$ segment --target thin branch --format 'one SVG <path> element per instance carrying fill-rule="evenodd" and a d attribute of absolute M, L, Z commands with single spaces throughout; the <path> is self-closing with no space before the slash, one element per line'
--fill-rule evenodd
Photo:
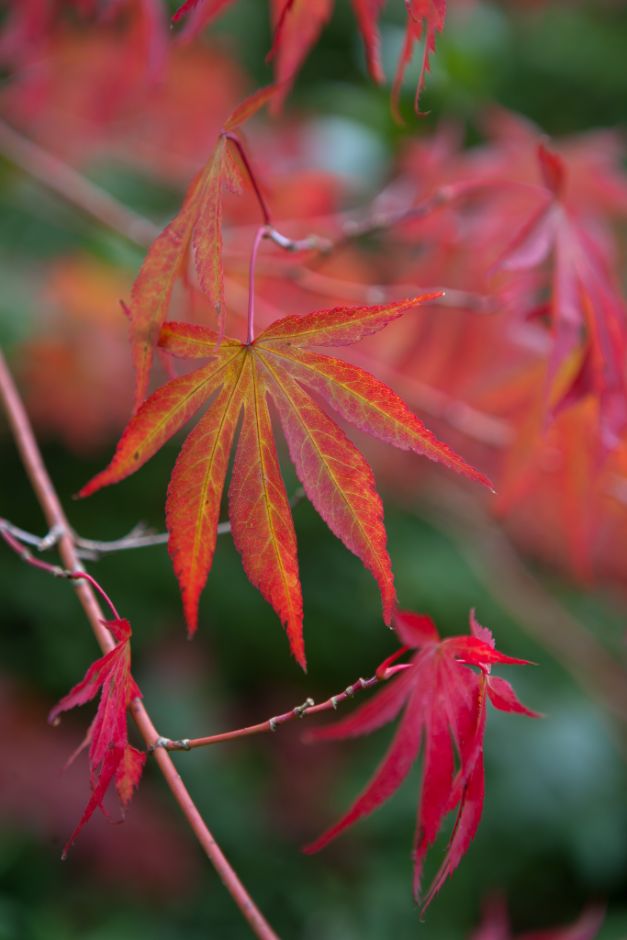
<path fill-rule="evenodd" d="M 0 533 L 7 532 L 19 541 L 26 545 L 31 545 L 41 552 L 52 548 L 58 544 L 62 532 L 57 528 L 52 528 L 45 536 L 41 537 L 18 527 L 9 522 L 8 520 L 0 518 Z"/>
<path fill-rule="evenodd" d="M 435 387 L 422 382 L 411 375 L 398 373 L 393 366 L 387 366 L 361 350 L 351 350 L 351 360 L 368 370 L 375 373 L 394 387 L 401 396 L 420 412 L 425 412 L 433 418 L 442 421 L 471 439 L 497 449 L 508 447 L 513 438 L 513 432 L 510 424 L 504 419 L 479 410 L 463 401 L 455 398 Z"/>
<path fill-rule="evenodd" d="M 61 197 L 110 229 L 141 247 L 148 247 L 160 232 L 160 228 L 142 216 L 131 210 L 64 162 L 29 140 L 0 119 L 0 153 L 14 164 Z"/>
<path fill-rule="evenodd" d="M 28 476 L 50 528 L 57 527 L 64 532 L 59 538 L 59 552 L 64 565 L 76 578 L 83 570 L 65 514 L 46 469 L 27 415 L 3 356 L 0 351 L 0 393 L 14 438 Z M 154 755 L 158 766 L 173 796 L 186 818 L 197 839 L 255 935 L 262 940 L 278 940 L 277 936 L 256 906 L 234 870 L 213 837 L 186 788 L 169 754 L 162 748 L 156 748 Z M 76 592 L 100 648 L 104 654 L 114 648 L 114 641 L 104 624 L 102 612 L 91 584 L 82 580 L 76 582 Z M 142 701 L 135 699 L 129 708 L 147 748 L 152 748 L 160 737 Z"/>
<path fill-rule="evenodd" d="M 160 227 L 127 207 L 66 163 L 19 133 L 7 123 L 0 119 L 0 154 L 68 202 L 107 227 L 141 247 L 148 247 L 160 233 Z M 485 182 L 442 187 L 420 205 L 393 211 L 365 214 L 361 219 L 346 215 L 341 224 L 340 234 L 335 240 L 312 234 L 297 241 L 284 235 L 273 227 L 270 212 L 249 159 L 241 142 L 235 134 L 228 132 L 223 135 L 236 147 L 252 186 L 265 224 L 269 229 L 268 236 L 275 244 L 289 252 L 302 251 L 314 251 L 323 256 L 337 250 L 347 242 L 402 223 L 423 218 L 442 206 L 475 189 L 485 186 Z"/>
<path fill-rule="evenodd" d="M 247 345 L 252 344 L 255 338 L 254 327 L 255 282 L 255 269 L 259 250 L 262 240 L 266 237 L 267 231 L 266 225 L 262 225 L 257 231 L 255 235 L 251 252 L 249 266 L 249 286 L 247 314 Z"/>
<path fill-rule="evenodd" d="M 305 267 L 296 266 L 286 267 L 284 263 L 275 258 L 264 258 L 257 268 L 263 275 L 288 279 L 303 289 L 322 296 L 331 296 L 336 300 L 344 300 L 351 303 L 380 304 L 398 297 L 440 292 L 440 296 L 430 300 L 423 306 L 448 307 L 461 308 L 473 313 L 482 315 L 495 314 L 498 309 L 498 299 L 485 294 L 440 286 L 425 286 L 412 283 L 377 284 L 356 282 L 333 277 Z M 293 245 L 306 244 L 313 236 L 300 242 L 294 241 Z"/>
<path fill-rule="evenodd" d="M 300 239 L 293 239 L 283 234 L 273 227 L 267 227 L 267 238 L 284 250 L 291 253 L 313 251 L 323 253 L 328 253 L 332 250 L 333 242 L 327 238 L 313 234 L 311 234 Z"/>
<path fill-rule="evenodd" d="M 154 746 L 170 750 L 189 750 L 201 747 L 209 746 L 244 737 L 276 731 L 278 727 L 297 718 L 301 719 L 307 717 L 331 710 L 336 710 L 339 705 L 353 697 L 361 690 L 368 689 L 390 678 L 396 672 L 392 670 L 379 675 L 375 675 L 367 679 L 360 678 L 341 692 L 316 705 L 313 699 L 309 698 L 302 704 L 260 723 L 231 731 L 199 738 L 173 740 L 168 738 L 160 738 Z"/>
<path fill-rule="evenodd" d="M 112 540 L 98 540 L 85 538 L 72 531 L 73 542 L 79 557 L 84 560 L 98 560 L 100 555 L 167 544 L 169 537 L 169 532 L 152 533 L 140 522 L 128 535 Z M 7 533 L 19 542 L 35 547 L 40 553 L 49 550 L 58 544 L 63 531 L 54 526 L 45 536 L 41 537 L 14 525 L 7 520 L 0 518 L 0 537 Z M 305 493 L 303 487 L 298 487 L 289 501 L 290 508 L 294 508 L 304 497 Z M 217 535 L 230 534 L 231 528 L 230 522 L 225 521 L 217 525 Z"/>
<path fill-rule="evenodd" d="M 22 544 L 14 537 L 6 523 L 6 520 L 0 519 L 0 536 L 19 557 L 28 564 L 54 576 L 71 580 L 86 580 L 108 605 L 115 621 L 120 619 L 119 613 L 113 602 L 102 586 L 85 570 L 72 571 L 44 561 L 33 556 L 29 549 Z M 60 535 L 56 541 L 60 541 Z"/>

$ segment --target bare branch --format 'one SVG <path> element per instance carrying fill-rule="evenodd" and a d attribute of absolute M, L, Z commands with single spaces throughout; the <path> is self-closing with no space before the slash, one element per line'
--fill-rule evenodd
<path fill-rule="evenodd" d="M 32 486 L 51 529 L 56 526 L 63 532 L 59 540 L 59 552 L 64 565 L 73 578 L 86 578 L 77 582 L 75 590 L 100 648 L 104 654 L 116 646 L 104 623 L 103 614 L 95 594 L 93 579 L 83 571 L 63 508 L 47 472 L 25 409 L 0 351 L 0 393 L 14 438 Z M 262 940 L 278 940 L 277 936 L 255 904 L 209 830 L 184 784 L 170 756 L 164 748 L 156 748 L 155 759 L 169 788 L 200 844 L 255 935 Z M 135 699 L 129 709 L 148 748 L 153 747 L 160 737 L 145 707 L 139 699 Z M 8 532 L 3 530 L 5 541 Z"/>
<path fill-rule="evenodd" d="M 338 706 L 362 690 L 371 688 L 392 677 L 393 671 L 389 674 L 376 675 L 366 679 L 360 678 L 341 692 L 316 705 L 313 699 L 309 698 L 303 703 L 277 716 L 272 717 L 260 723 L 231 731 L 209 736 L 191 739 L 186 738 L 175 740 L 162 738 L 153 746 L 165 748 L 167 750 L 189 750 L 201 747 L 209 746 L 244 737 L 276 731 L 278 727 L 294 720 L 319 714 L 331 710 L 336 710 Z"/>

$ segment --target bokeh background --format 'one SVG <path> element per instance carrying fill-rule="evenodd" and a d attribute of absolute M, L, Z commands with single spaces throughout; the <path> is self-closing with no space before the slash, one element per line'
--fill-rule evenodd
<path fill-rule="evenodd" d="M 349 746 L 304 746 L 300 722 L 277 733 L 175 757 L 198 806 L 252 894 L 282 936 L 331 940 L 470 937 L 489 898 L 506 897 L 515 932 L 569 922 L 594 900 L 608 903 L 600 940 L 627 938 L 627 736 L 600 665 L 576 654 L 578 623 L 616 664 L 624 660 L 625 596 L 619 577 L 577 581 L 562 564 L 509 552 L 500 527 L 476 527 L 472 488 L 416 487 L 406 474 L 402 487 L 376 451 L 399 595 L 403 606 L 430 613 L 445 634 L 466 632 L 470 607 L 494 631 L 499 649 L 539 664 L 509 676 L 524 702 L 547 716 L 541 721 L 490 713 L 486 738 L 486 807 L 472 850 L 421 921 L 411 898 L 410 854 L 420 768 L 387 805 L 317 857 L 305 857 L 299 848 L 342 812 L 368 779 L 390 738 L 390 728 Z M 50 729 L 45 716 L 96 656 L 94 641 L 69 587 L 21 564 L 6 550 L 0 566 L 2 760 L 0 764 L 0 939 L 103 940 L 247 937 L 247 927 L 189 835 L 158 776 L 149 765 L 123 825 L 95 816 L 63 865 L 59 853 L 88 796 L 85 759 L 63 772 L 63 764 L 85 733 L 88 708 Z M 332 174 L 350 189 L 353 204 L 372 199 L 407 141 L 432 134 L 442 117 L 463 127 L 469 145 L 482 140 L 482 116 L 493 101 L 531 119 L 553 136 L 615 126 L 625 117 L 627 22 L 623 2 L 465 3 L 452 10 L 421 102 L 427 118 L 411 118 L 414 73 L 404 88 L 405 128 L 391 120 L 388 92 L 369 82 L 349 5 L 341 1 L 297 80 L 280 133 L 310 173 Z M 131 370 L 118 298 L 125 297 L 142 258 L 142 250 L 88 218 L 0 154 L 1 338 L 34 418 L 48 467 L 75 528 L 84 536 L 105 539 L 126 534 L 138 521 L 162 530 L 165 487 L 178 442 L 168 445 L 138 476 L 83 503 L 71 497 L 108 459 L 131 405 Z M 133 625 L 134 672 L 158 728 L 171 737 L 193 737 L 261 720 L 313 697 L 318 701 L 368 674 L 394 649 L 393 637 L 382 628 L 375 586 L 304 501 L 294 508 L 305 602 L 309 675 L 300 674 L 272 612 L 248 583 L 228 536 L 222 537 L 201 609 L 201 629 L 192 644 L 185 637 L 178 592 L 164 547 L 103 557 L 92 570 Z M 264 3 L 239 0 L 192 52 L 183 50 L 169 93 L 138 95 L 117 124 L 105 115 L 88 123 L 77 75 L 106 61 L 105 29 L 71 27 L 56 44 L 40 48 L 26 69 L 6 61 L 0 100 L 6 119 L 132 208 L 160 224 L 170 217 L 225 114 L 244 92 L 270 79 L 263 59 L 272 39 Z M 42 533 L 42 519 L 5 425 L 0 425 L 1 514 L 26 529 Z M 383 64 L 391 75 L 402 40 L 402 9 L 387 11 L 383 23 Z M 272 154 L 272 125 L 258 131 L 259 152 Z M 429 861 L 433 873 L 447 839 L 445 832 Z M 114 94 L 109 83 L 98 100 L 106 111 Z M 297 488 L 291 469 L 286 469 L 288 492 Z M 158 117 L 168 114 L 167 134 Z"/>

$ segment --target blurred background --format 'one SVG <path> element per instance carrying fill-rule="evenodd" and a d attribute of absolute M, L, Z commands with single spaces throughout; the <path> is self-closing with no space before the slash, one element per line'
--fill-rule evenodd
<path fill-rule="evenodd" d="M 431 614 L 444 635 L 466 633 L 470 607 L 494 633 L 500 651 L 535 661 L 538 667 L 503 671 L 527 706 L 547 715 L 541 722 L 490 712 L 486 737 L 486 805 L 475 844 L 421 922 L 411 898 L 411 850 L 420 767 L 390 802 L 316 857 L 299 850 L 345 810 L 376 768 L 392 733 L 390 728 L 350 745 L 303 745 L 300 721 L 276 733 L 174 757 L 207 823 L 260 906 L 281 936 L 338 940 L 423 936 L 431 940 L 471 937 L 490 898 L 506 898 L 514 933 L 568 923 L 594 901 L 608 904 L 600 940 L 627 938 L 627 811 L 625 649 L 625 491 L 603 513 L 590 558 L 571 546 L 592 541 L 577 520 L 594 497 L 586 482 L 566 523 L 556 508 L 558 486 L 511 497 L 508 512 L 494 518 L 483 495 L 416 457 L 398 460 L 360 439 L 375 467 L 385 505 L 390 549 L 401 606 Z M 158 75 L 137 57 L 150 43 L 131 21 L 83 23 L 79 16 L 58 12 L 44 35 L 29 37 L 4 13 L 0 140 L 1 338 L 32 416 L 48 467 L 76 532 L 97 539 L 116 539 L 141 522 L 161 532 L 166 484 L 180 441 L 169 444 L 135 477 L 82 503 L 71 497 L 107 461 L 132 409 L 132 370 L 119 298 L 126 298 L 143 256 L 142 243 L 100 223 L 47 186 L 41 154 L 51 154 L 160 228 L 176 212 L 186 185 L 208 154 L 225 116 L 243 95 L 272 77 L 264 58 L 272 42 L 267 7 L 256 0 L 239 0 L 193 45 L 176 45 Z M 404 127 L 391 117 L 389 90 L 370 81 L 350 4 L 339 1 L 306 62 L 279 118 L 256 124 L 247 138 L 273 207 L 291 235 L 326 229 L 333 214 L 368 205 L 382 188 L 421 172 L 439 175 L 452 153 L 483 153 L 495 104 L 516 112 L 556 139 L 619 126 L 625 117 L 627 24 L 623 2 L 454 2 L 421 99 L 423 119 L 412 113 L 417 70 L 409 68 L 401 97 Z M 0 722 L 5 751 L 0 772 L 0 940 L 119 940 L 249 936 L 238 911 L 203 858 L 150 763 L 122 826 L 95 815 L 62 865 L 59 854 L 89 795 L 86 757 L 62 771 L 93 713 L 89 706 L 50 729 L 45 717 L 96 657 L 95 643 L 70 588 L 22 564 L 7 549 L 0 564 Z M 186 640 L 178 592 L 165 547 L 105 556 L 90 568 L 133 625 L 134 673 L 160 733 L 176 738 L 204 735 L 260 721 L 313 697 L 320 701 L 373 670 L 396 646 L 382 625 L 376 586 L 304 500 L 294 508 L 304 598 L 309 674 L 300 674 L 274 614 L 247 581 L 229 536 L 222 536 L 201 607 L 201 627 L 192 644 Z M 365 240 L 300 283 L 291 269 L 260 268 L 260 318 L 331 305 L 364 282 L 379 269 L 381 245 Z M 450 361 L 425 392 L 424 367 L 398 366 L 406 334 L 392 327 L 391 338 L 366 347 L 379 371 L 445 439 L 483 470 L 498 473 L 481 435 L 438 404 L 452 386 Z M 43 520 L 5 424 L 0 423 L 1 517 L 43 535 Z M 234 325 L 246 304 L 245 254 L 256 208 L 247 198 L 227 205 L 227 301 Z M 429 259 L 407 254 L 384 282 L 454 287 L 479 292 L 449 265 L 429 277 Z M 383 69 L 392 77 L 404 36 L 403 5 L 389 2 L 381 23 Z M 7 125 L 36 145 L 35 165 L 18 160 Z M 426 872 L 436 872 L 448 832 L 442 833 Z M 460 303 L 448 322 L 465 325 L 473 315 Z M 603 160 L 619 138 L 595 136 Z M 288 460 L 283 460 L 288 493 L 298 487 Z M 613 228 L 617 255 L 624 249 L 624 228 Z M 624 211 L 625 191 L 615 188 L 614 209 Z"/>

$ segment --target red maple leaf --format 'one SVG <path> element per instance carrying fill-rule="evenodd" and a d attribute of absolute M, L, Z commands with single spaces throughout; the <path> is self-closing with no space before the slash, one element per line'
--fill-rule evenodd
<path fill-rule="evenodd" d="M 79 495 L 86 496 L 105 485 L 118 482 L 140 468 L 210 398 L 211 404 L 183 445 L 171 478 L 166 507 L 170 554 L 181 588 L 189 633 L 197 628 L 199 598 L 212 565 L 224 480 L 238 422 L 244 412 L 229 492 L 229 508 L 233 538 L 249 579 L 273 606 L 287 630 L 292 650 L 300 665 L 305 665 L 302 631 L 302 603 L 293 522 L 278 461 L 267 400 L 269 396 L 277 410 L 295 468 L 309 499 L 337 537 L 362 561 L 380 586 L 385 622 L 390 622 L 396 602 L 381 503 L 370 467 L 341 429 L 321 410 L 309 390 L 327 402 L 340 416 L 365 432 L 399 448 L 422 454 L 489 486 L 488 480 L 429 432 L 391 389 L 355 365 L 313 352 L 310 347 L 348 345 L 377 332 L 433 294 L 380 306 L 334 308 L 277 320 L 252 342 L 244 343 L 199 326 L 168 322 L 161 331 L 160 346 L 177 357 L 210 360 L 207 364 L 164 385 L 141 406 L 124 431 L 110 465 L 85 486 Z"/>
<path fill-rule="evenodd" d="M 103 799 L 111 783 L 114 783 L 123 808 L 127 806 L 140 779 L 146 756 L 128 743 L 127 720 L 127 708 L 134 699 L 142 696 L 130 672 L 131 652 L 130 645 L 131 627 L 126 619 L 105 622 L 107 627 L 117 641 L 117 645 L 91 665 L 83 678 L 50 712 L 49 721 L 54 724 L 61 713 L 92 700 L 100 690 L 101 694 L 96 714 L 80 747 L 70 758 L 70 763 L 85 747 L 89 746 L 90 782 L 92 794 L 81 818 L 64 848 L 64 857 L 84 826 L 98 807 L 103 808 Z"/>
<path fill-rule="evenodd" d="M 504 270 L 525 272 L 538 267 L 550 259 L 550 303 L 547 308 L 551 323 L 552 347 L 549 360 L 547 391 L 553 397 L 552 410 L 556 412 L 588 396 L 596 398 L 599 403 L 599 441 L 601 452 L 616 448 L 627 425 L 627 386 L 625 372 L 627 349 L 627 331 L 624 305 L 618 290 L 606 241 L 599 233 L 603 230 L 597 219 L 584 212 L 568 192 L 568 167 L 559 155 L 541 144 L 536 149 L 544 186 L 540 202 L 502 254 L 499 264 Z M 571 380 L 555 401 L 565 371 L 572 373 Z"/>
<path fill-rule="evenodd" d="M 428 617 L 408 612 L 395 614 L 394 627 L 404 646 L 378 668 L 379 678 L 393 677 L 378 694 L 345 719 L 312 735 L 315 740 L 336 740 L 369 733 L 395 718 L 404 706 L 404 713 L 388 751 L 376 774 L 345 816 L 304 850 L 309 853 L 318 851 L 357 820 L 374 811 L 398 789 L 418 755 L 423 741 L 424 762 L 422 786 L 414 845 L 414 896 L 420 898 L 423 861 L 447 814 L 457 808 L 457 816 L 444 860 L 423 901 L 423 909 L 427 907 L 446 879 L 458 865 L 473 839 L 481 818 L 484 794 L 483 745 L 486 714 L 486 695 L 497 709 L 539 717 L 519 702 L 511 686 L 506 680 L 489 675 L 493 664 L 527 664 L 525 660 L 512 658 L 496 651 L 491 632 L 477 623 L 472 611 L 470 618 L 471 635 L 441 639 L 433 622 Z M 410 649 L 418 650 L 409 663 L 393 666 L 393 662 Z"/>
<path fill-rule="evenodd" d="M 215 309 L 221 333 L 224 321 L 224 282 L 222 256 L 222 194 L 224 189 L 240 193 L 246 173 L 242 173 L 242 158 L 233 132 L 267 102 L 277 89 L 270 87 L 256 92 L 239 105 L 226 120 L 214 151 L 205 168 L 196 175 L 189 188 L 180 212 L 166 227 L 151 245 L 132 288 L 129 314 L 132 348 L 137 377 L 136 405 L 143 400 L 147 391 L 153 354 L 161 326 L 167 315 L 174 286 L 178 278 L 186 279 L 190 260 L 199 289 L 209 298 Z"/>
<path fill-rule="evenodd" d="M 332 13 L 333 0 L 270 0 L 275 29 L 273 44 L 268 57 L 275 60 L 275 78 L 281 85 L 281 92 L 275 103 L 279 105 L 287 93 L 301 65 Z M 446 16 L 446 0 L 404 0 L 407 16 L 405 44 L 400 57 L 393 90 L 393 107 L 397 114 L 397 99 L 405 70 L 412 57 L 414 44 L 424 38 L 424 50 L 415 99 L 415 108 L 418 113 L 418 101 L 429 66 L 430 55 L 435 49 L 435 34 L 443 29 Z M 380 57 L 380 34 L 378 22 L 385 0 L 351 0 L 353 9 L 363 41 L 368 70 L 376 83 L 383 83 L 384 77 Z M 173 15 L 174 23 L 190 15 L 182 34 L 185 39 L 191 39 L 229 7 L 234 0 L 186 0 Z"/>

